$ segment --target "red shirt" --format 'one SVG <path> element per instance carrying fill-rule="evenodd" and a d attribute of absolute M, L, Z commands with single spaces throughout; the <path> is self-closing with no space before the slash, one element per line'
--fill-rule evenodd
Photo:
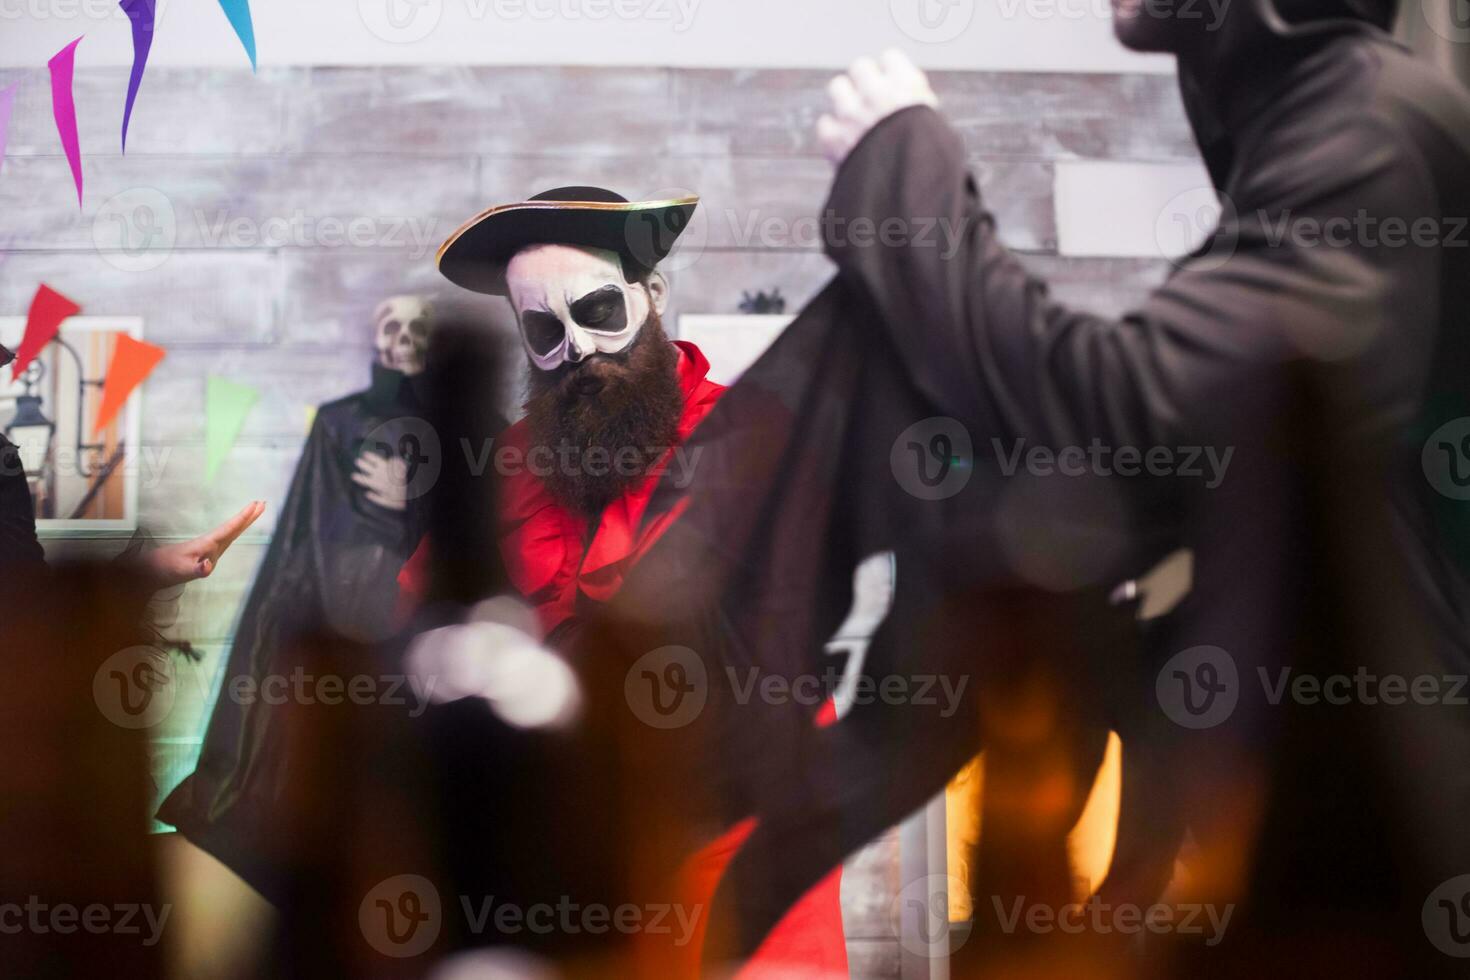
<path fill-rule="evenodd" d="M 588 544 L 589 520 L 556 502 L 528 462 L 529 428 L 523 420 L 509 427 L 500 439 L 495 458 L 522 461 L 501 481 L 500 548 L 513 585 L 535 609 L 547 633 L 574 615 L 579 603 L 609 601 L 618 590 L 629 567 L 648 550 L 679 513 L 679 507 L 642 527 L 642 519 L 659 479 L 670 463 L 674 449 L 667 450 L 645 478 L 604 509 Z M 790 909 L 738 975 L 741 980 L 792 977 L 847 977 L 847 961 L 840 906 L 840 867 L 829 874 Z M 708 379 L 709 362 L 693 343 L 674 341 L 679 350 L 677 371 L 685 402 L 677 433 L 681 445 L 711 410 L 726 388 Z M 724 868 L 755 824 L 748 819 L 730 830 L 691 858 L 682 872 L 687 903 L 706 912 Z M 427 583 L 428 541 L 422 543 L 400 573 L 401 600 L 410 606 L 421 598 Z M 660 974 L 672 977 L 697 976 L 700 941 L 683 948 L 659 950 Z M 703 918 L 697 933 L 702 941 Z"/>
<path fill-rule="evenodd" d="M 547 632 L 572 615 L 581 595 L 596 602 L 607 602 L 620 588 L 626 571 L 661 535 L 675 515 L 668 513 L 646 527 L 639 527 L 652 494 L 674 453 L 671 447 L 640 482 L 605 508 L 588 545 L 588 518 L 565 509 L 552 499 L 542 480 L 525 467 L 504 482 L 502 492 L 501 551 L 516 590 L 535 606 Z M 677 370 L 685 404 L 678 426 L 678 440 L 681 445 L 713 407 L 725 388 L 707 378 L 709 363 L 693 344 L 675 341 L 679 351 Z M 528 450 L 528 432 L 524 419 L 507 429 L 502 444 L 524 455 Z"/>
<path fill-rule="evenodd" d="M 660 536 L 678 512 L 666 514 L 646 527 L 639 527 L 650 499 L 674 452 L 670 448 L 641 481 L 602 511 L 593 539 L 587 544 L 589 519 L 557 503 L 534 471 L 548 464 L 526 459 L 530 450 L 528 425 L 522 420 L 509 427 L 499 439 L 494 459 L 512 461 L 513 467 L 500 483 L 500 550 L 514 587 L 536 610 L 547 633 L 573 615 L 580 597 L 606 603 L 619 589 L 626 571 Z M 677 369 L 685 405 L 677 428 L 681 444 L 708 413 L 726 388 L 706 378 L 710 364 L 692 343 L 674 341 L 679 350 Z M 421 599 L 427 580 L 427 540 L 415 552 L 398 576 L 402 597 L 411 605 Z"/>

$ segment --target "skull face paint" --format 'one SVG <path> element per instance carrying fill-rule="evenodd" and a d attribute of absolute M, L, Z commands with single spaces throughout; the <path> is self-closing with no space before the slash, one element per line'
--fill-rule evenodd
<path fill-rule="evenodd" d="M 556 244 L 534 245 L 515 254 L 505 271 L 509 296 L 516 313 L 524 345 L 534 366 L 546 372 L 569 363 L 577 363 L 594 354 L 621 354 L 632 345 L 651 310 L 662 313 L 667 291 L 661 277 L 654 275 L 647 285 L 626 282 L 618 255 L 611 251 Z"/>
<path fill-rule="evenodd" d="M 379 362 L 383 367 L 409 375 L 416 375 L 423 370 L 425 352 L 432 323 L 432 310 L 427 300 L 421 296 L 403 295 L 388 298 L 378 305 L 374 313 L 376 336 L 375 342 Z"/>

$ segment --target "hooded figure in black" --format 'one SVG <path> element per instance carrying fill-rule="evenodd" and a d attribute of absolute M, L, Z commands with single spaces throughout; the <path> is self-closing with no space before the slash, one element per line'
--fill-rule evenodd
<path fill-rule="evenodd" d="M 1186 106 L 1224 211 L 1211 236 L 1139 310 L 1115 321 L 1064 308 L 998 241 L 958 137 L 932 108 L 883 106 L 883 66 L 842 88 L 823 142 L 849 141 L 823 218 L 839 275 L 728 394 L 689 443 L 706 449 L 681 517 L 630 578 L 592 652 L 622 645 L 625 658 L 669 642 L 699 651 L 711 682 L 705 746 L 731 766 L 714 804 L 755 811 L 761 824 L 728 870 L 710 925 L 740 908 L 730 955 L 747 955 L 784 907 L 841 858 L 922 804 L 988 738 L 1027 730 L 1027 717 L 1085 716 L 1123 733 L 1125 775 L 1119 849 L 1103 900 L 1148 904 L 1166 884 L 1184 827 L 1197 844 L 1193 893 L 1234 915 L 1223 936 L 1147 938 L 1187 947 L 1152 962 L 1159 971 L 1240 973 L 1290 961 L 1384 975 L 1447 972 L 1470 947 L 1470 714 L 1453 679 L 1470 671 L 1470 335 L 1470 98 L 1387 36 L 1392 6 L 1379 0 L 1243 0 L 1216 27 L 1144 4 L 1119 4 L 1117 33 L 1132 47 L 1177 53 Z M 822 671 L 823 646 L 847 609 L 852 566 L 880 549 L 895 551 L 895 601 L 867 656 L 867 674 L 972 676 L 980 694 L 947 720 L 913 703 L 859 705 L 838 725 L 817 732 L 775 704 L 733 703 L 717 681 L 731 664 L 791 676 Z M 1193 589 L 1137 646 L 1107 606 L 1109 593 L 1181 546 L 1194 551 Z M 1166 451 L 1173 468 L 1083 465 L 1074 476 L 1010 466 L 1017 445 L 1061 452 L 1092 447 Z M 1346 698 L 1278 693 L 1282 676 L 1372 678 Z M 1373 685 L 1386 676 L 1433 679 L 1437 694 L 1418 704 Z M 1231 462 L 1218 483 L 1191 475 L 1182 462 L 1211 448 Z M 939 222 L 963 230 L 957 252 L 904 238 Z M 1047 677 L 1027 712 L 984 692 L 1029 690 L 1015 675 Z M 1013 893 L 976 892 L 978 916 Z M 842 234 L 860 218 L 893 236 Z"/>
<path fill-rule="evenodd" d="M 422 369 L 432 314 L 425 299 L 404 295 L 383 301 L 374 312 L 377 355 L 369 388 L 319 407 L 266 555 L 244 607 L 196 768 L 161 805 L 159 819 L 174 826 L 195 844 L 212 853 L 272 901 L 281 887 L 268 843 L 274 833 L 272 816 L 291 777 L 277 711 L 260 685 L 269 677 L 290 678 L 299 663 L 293 659 L 293 641 L 301 632 L 325 629 L 365 644 L 382 640 L 393 632 L 397 595 L 396 577 L 421 534 L 413 528 L 414 498 L 433 481 L 436 453 L 414 384 Z M 230 694 L 241 684 L 261 697 L 240 697 Z"/>

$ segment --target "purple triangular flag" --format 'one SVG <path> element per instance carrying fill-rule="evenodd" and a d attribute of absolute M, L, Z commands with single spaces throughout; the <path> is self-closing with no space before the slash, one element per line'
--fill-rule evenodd
<path fill-rule="evenodd" d="M 125 153 L 129 122 L 146 64 L 154 34 L 156 0 L 120 0 L 120 7 L 131 20 L 134 56 L 127 92 L 121 135 L 122 152 Z"/>

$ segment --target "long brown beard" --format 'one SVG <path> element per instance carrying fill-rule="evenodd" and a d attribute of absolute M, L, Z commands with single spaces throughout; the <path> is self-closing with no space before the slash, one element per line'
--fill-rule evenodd
<path fill-rule="evenodd" d="M 645 478 L 648 470 L 665 451 L 676 444 L 684 397 L 677 376 L 678 351 L 665 335 L 658 314 L 651 310 L 630 349 L 616 355 L 596 355 L 578 364 L 545 371 L 532 368 L 526 410 L 532 447 L 549 447 L 554 459 L 540 474 L 554 500 L 587 517 L 598 515 L 608 504 Z"/>

